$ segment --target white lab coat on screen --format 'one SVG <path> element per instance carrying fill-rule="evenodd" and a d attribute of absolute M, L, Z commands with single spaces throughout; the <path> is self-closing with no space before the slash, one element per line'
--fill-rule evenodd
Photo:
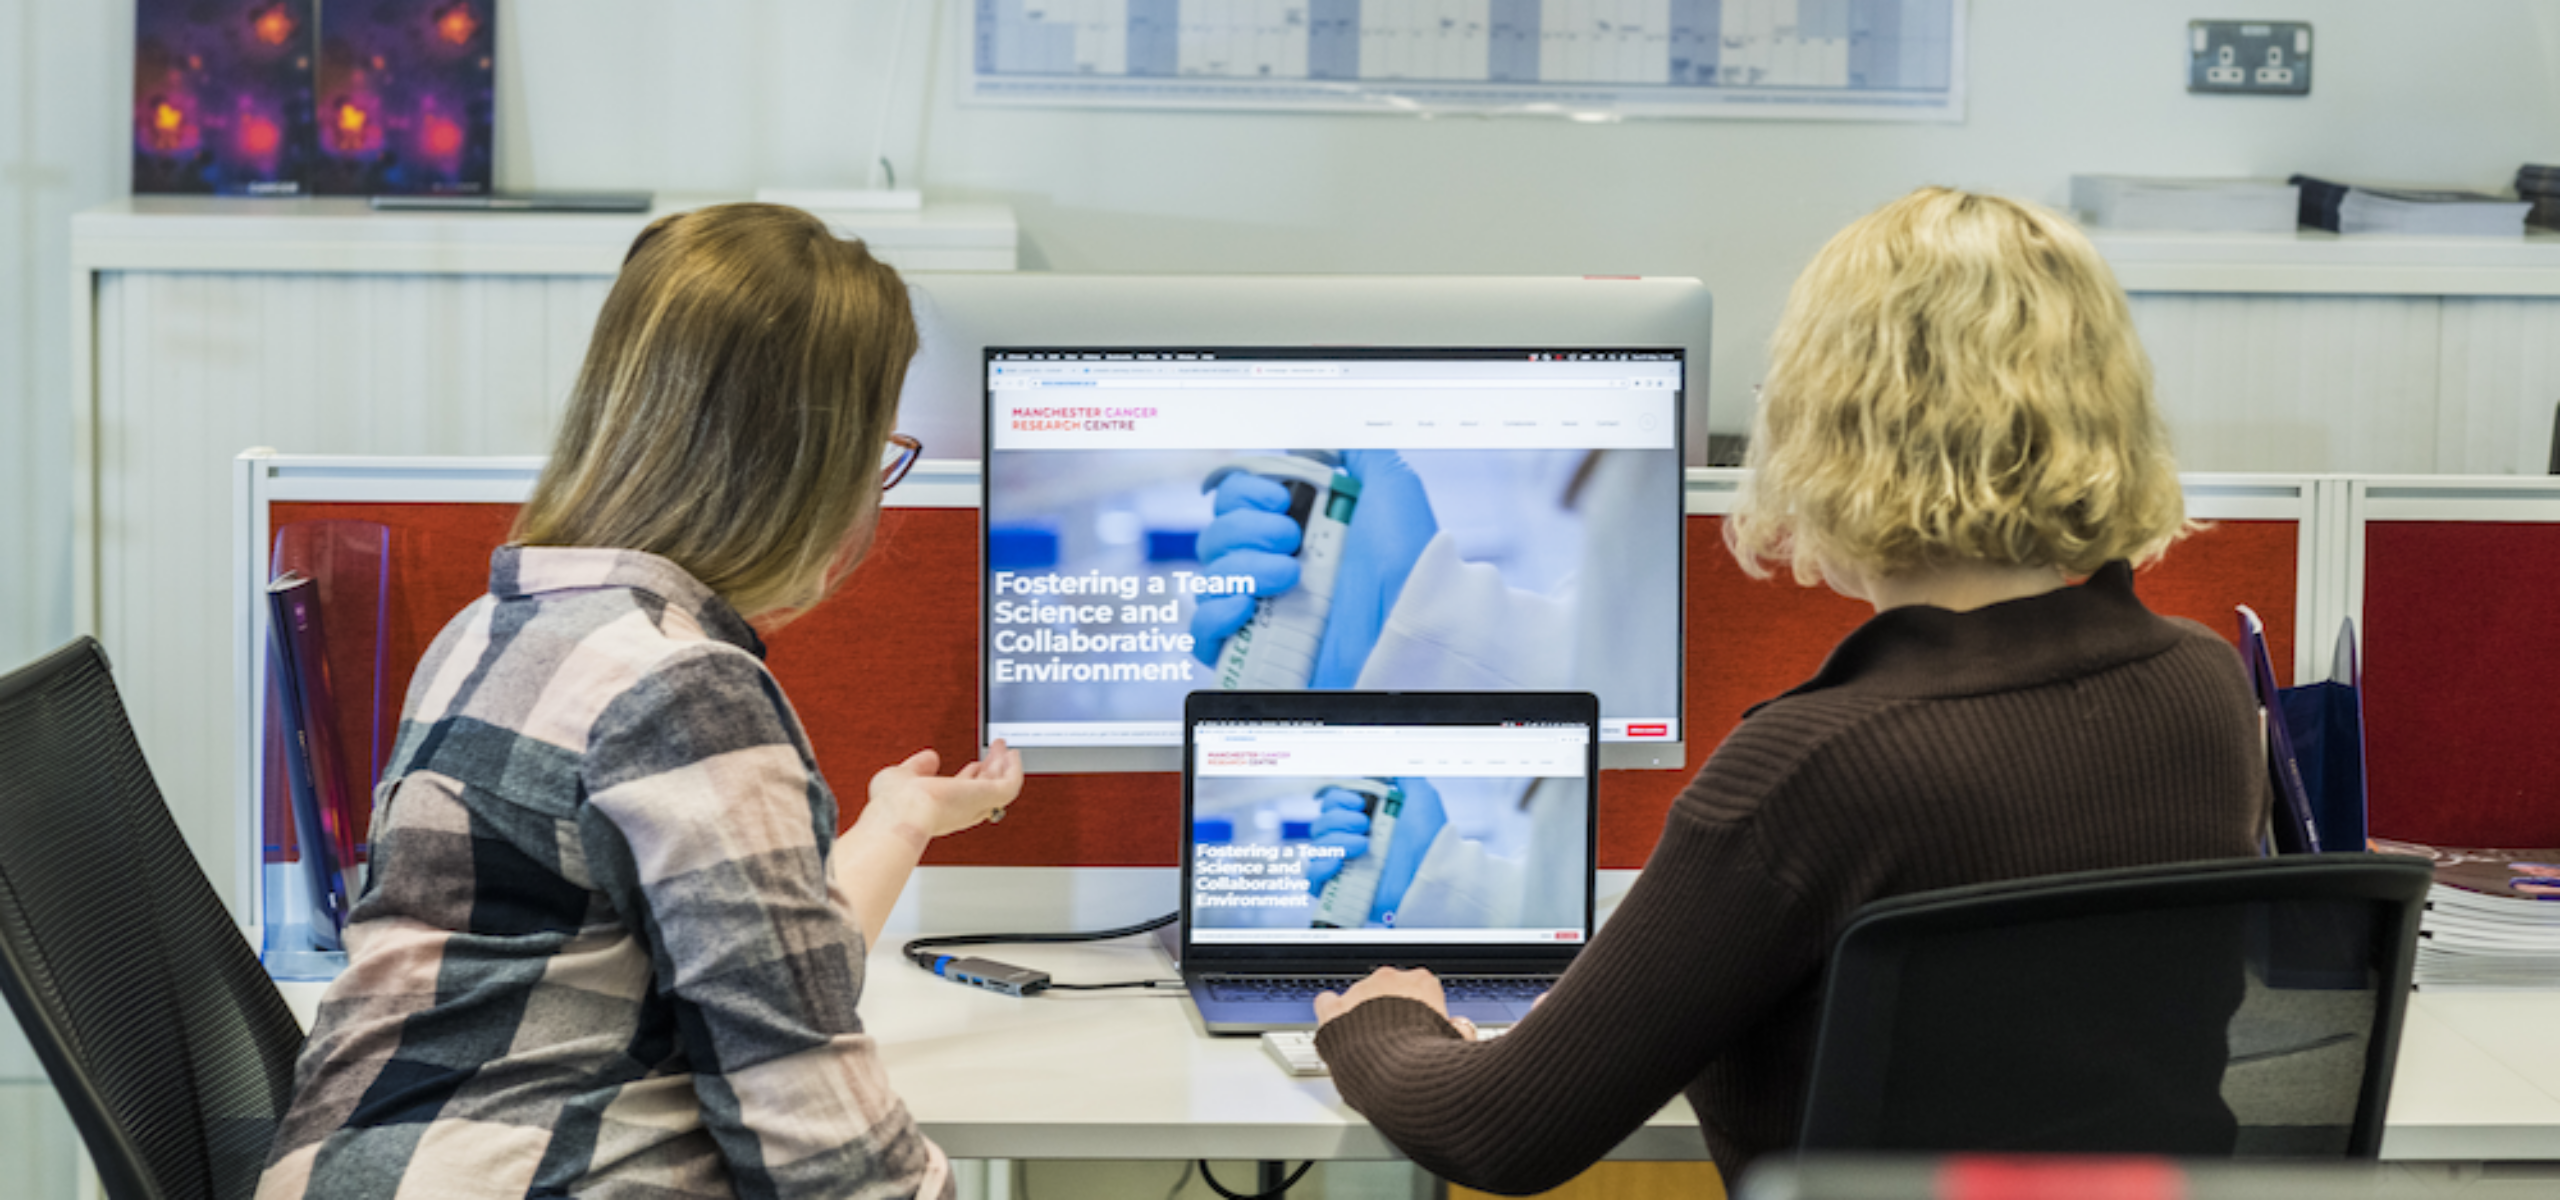
<path fill-rule="evenodd" d="M 1513 589 L 1492 565 L 1462 561 L 1449 534 L 1436 534 L 1418 557 L 1354 686 L 1375 690 L 1591 690 L 1603 696 L 1604 710 L 1657 698 L 1664 716 L 1670 715 L 1681 665 L 1660 634 L 1678 621 L 1676 572 L 1683 566 L 1670 538 L 1627 537 L 1628 531 L 1683 519 L 1678 513 L 1646 513 L 1665 495 L 1658 473 L 1680 469 L 1665 457 L 1605 452 L 1595 465 L 1577 504 L 1586 530 L 1581 564 L 1555 595 Z"/>
<path fill-rule="evenodd" d="M 1581 566 L 1554 596 L 1512 589 L 1491 565 L 1462 561 L 1447 534 L 1435 535 L 1418 558 L 1355 685 L 1364 689 L 1591 690 L 1622 705 L 1660 703 L 1662 715 L 1671 716 L 1682 664 L 1659 633 L 1679 618 L 1674 573 L 1684 566 L 1669 539 L 1625 536 L 1641 522 L 1685 519 L 1679 514 L 1647 513 L 1665 494 L 1659 472 L 1680 469 L 1660 456 L 1606 452 L 1594 465 L 1578 501 L 1586 529 Z M 1447 827 L 1435 838 L 1396 912 L 1400 927 L 1577 926 L 1581 923 L 1583 804 L 1571 785 L 1539 784 L 1527 799 L 1533 825 L 1527 858 L 1501 859 Z"/>
<path fill-rule="evenodd" d="M 1395 923 L 1401 928 L 1579 928 L 1585 883 L 1579 869 L 1586 837 L 1581 789 L 1571 780 L 1543 780 L 1532 787 L 1524 802 L 1532 821 L 1525 856 L 1517 859 L 1492 856 L 1480 843 L 1460 836 L 1452 825 L 1442 829 L 1427 852 L 1397 910 Z"/>

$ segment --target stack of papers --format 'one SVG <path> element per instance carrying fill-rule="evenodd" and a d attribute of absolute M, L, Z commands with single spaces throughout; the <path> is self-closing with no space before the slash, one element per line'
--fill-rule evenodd
<path fill-rule="evenodd" d="M 2290 233 L 2296 228 L 2300 209 L 2299 189 L 2290 182 L 2261 179 L 2164 178 L 2104 175 L 2073 175 L 2070 203 L 2092 229 Z"/>
<path fill-rule="evenodd" d="M 2427 856 L 2437 865 L 2423 920 L 2414 977 L 2418 987 L 2444 989 L 2501 988 L 2542 990 L 2560 988 L 2560 850 L 2449 849 L 2375 839 L 2373 850 Z"/>
<path fill-rule="evenodd" d="M 2389 234 L 2520 237 L 2532 202 L 2474 191 L 2422 189 L 2385 189 L 2342 184 L 2297 175 L 2292 179 L 2302 188 L 2301 223 L 2348 234 Z"/>

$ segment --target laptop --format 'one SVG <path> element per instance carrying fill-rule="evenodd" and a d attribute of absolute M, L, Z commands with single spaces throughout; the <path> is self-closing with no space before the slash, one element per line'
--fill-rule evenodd
<path fill-rule="evenodd" d="M 1482 1025 L 1515 1022 L 1591 938 L 1600 717 L 1591 693 L 1497 692 L 1200 691 L 1187 696 L 1184 724 L 1182 897 L 1177 954 L 1191 994 L 1209 1033 L 1242 1033 L 1313 1027 L 1315 993 L 1345 988 L 1380 965 L 1428 968 L 1443 978 L 1452 1012 Z"/>

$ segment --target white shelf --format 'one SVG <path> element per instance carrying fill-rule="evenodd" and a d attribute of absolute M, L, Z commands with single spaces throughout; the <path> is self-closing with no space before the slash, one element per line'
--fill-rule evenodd
<path fill-rule="evenodd" d="M 279 272 L 343 274 L 613 275 L 635 234 L 658 216 L 734 199 L 726 196 L 661 196 L 649 213 L 375 212 L 360 198 L 133 197 L 85 210 L 72 218 L 74 269 L 81 271 Z M 1018 230 L 1009 207 L 993 204 L 930 204 L 921 210 L 827 214 L 839 234 L 863 238 L 882 259 L 905 270 L 1014 270 Z"/>
<path fill-rule="evenodd" d="M 2091 230 L 2091 237 L 2128 292 L 2248 293 L 2462 296 L 2560 296 L 2560 233 L 2537 229 L 2513 238 L 2341 235 L 2310 229 L 2288 234 L 2213 234 Z"/>

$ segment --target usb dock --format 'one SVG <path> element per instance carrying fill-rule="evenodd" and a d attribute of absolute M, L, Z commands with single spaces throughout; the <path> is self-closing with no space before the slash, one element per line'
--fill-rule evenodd
<path fill-rule="evenodd" d="M 1051 977 L 1047 972 L 975 957 L 956 958 L 944 957 L 931 967 L 936 974 L 965 985 L 1014 996 L 1028 996 L 1044 990 L 1050 985 Z"/>

